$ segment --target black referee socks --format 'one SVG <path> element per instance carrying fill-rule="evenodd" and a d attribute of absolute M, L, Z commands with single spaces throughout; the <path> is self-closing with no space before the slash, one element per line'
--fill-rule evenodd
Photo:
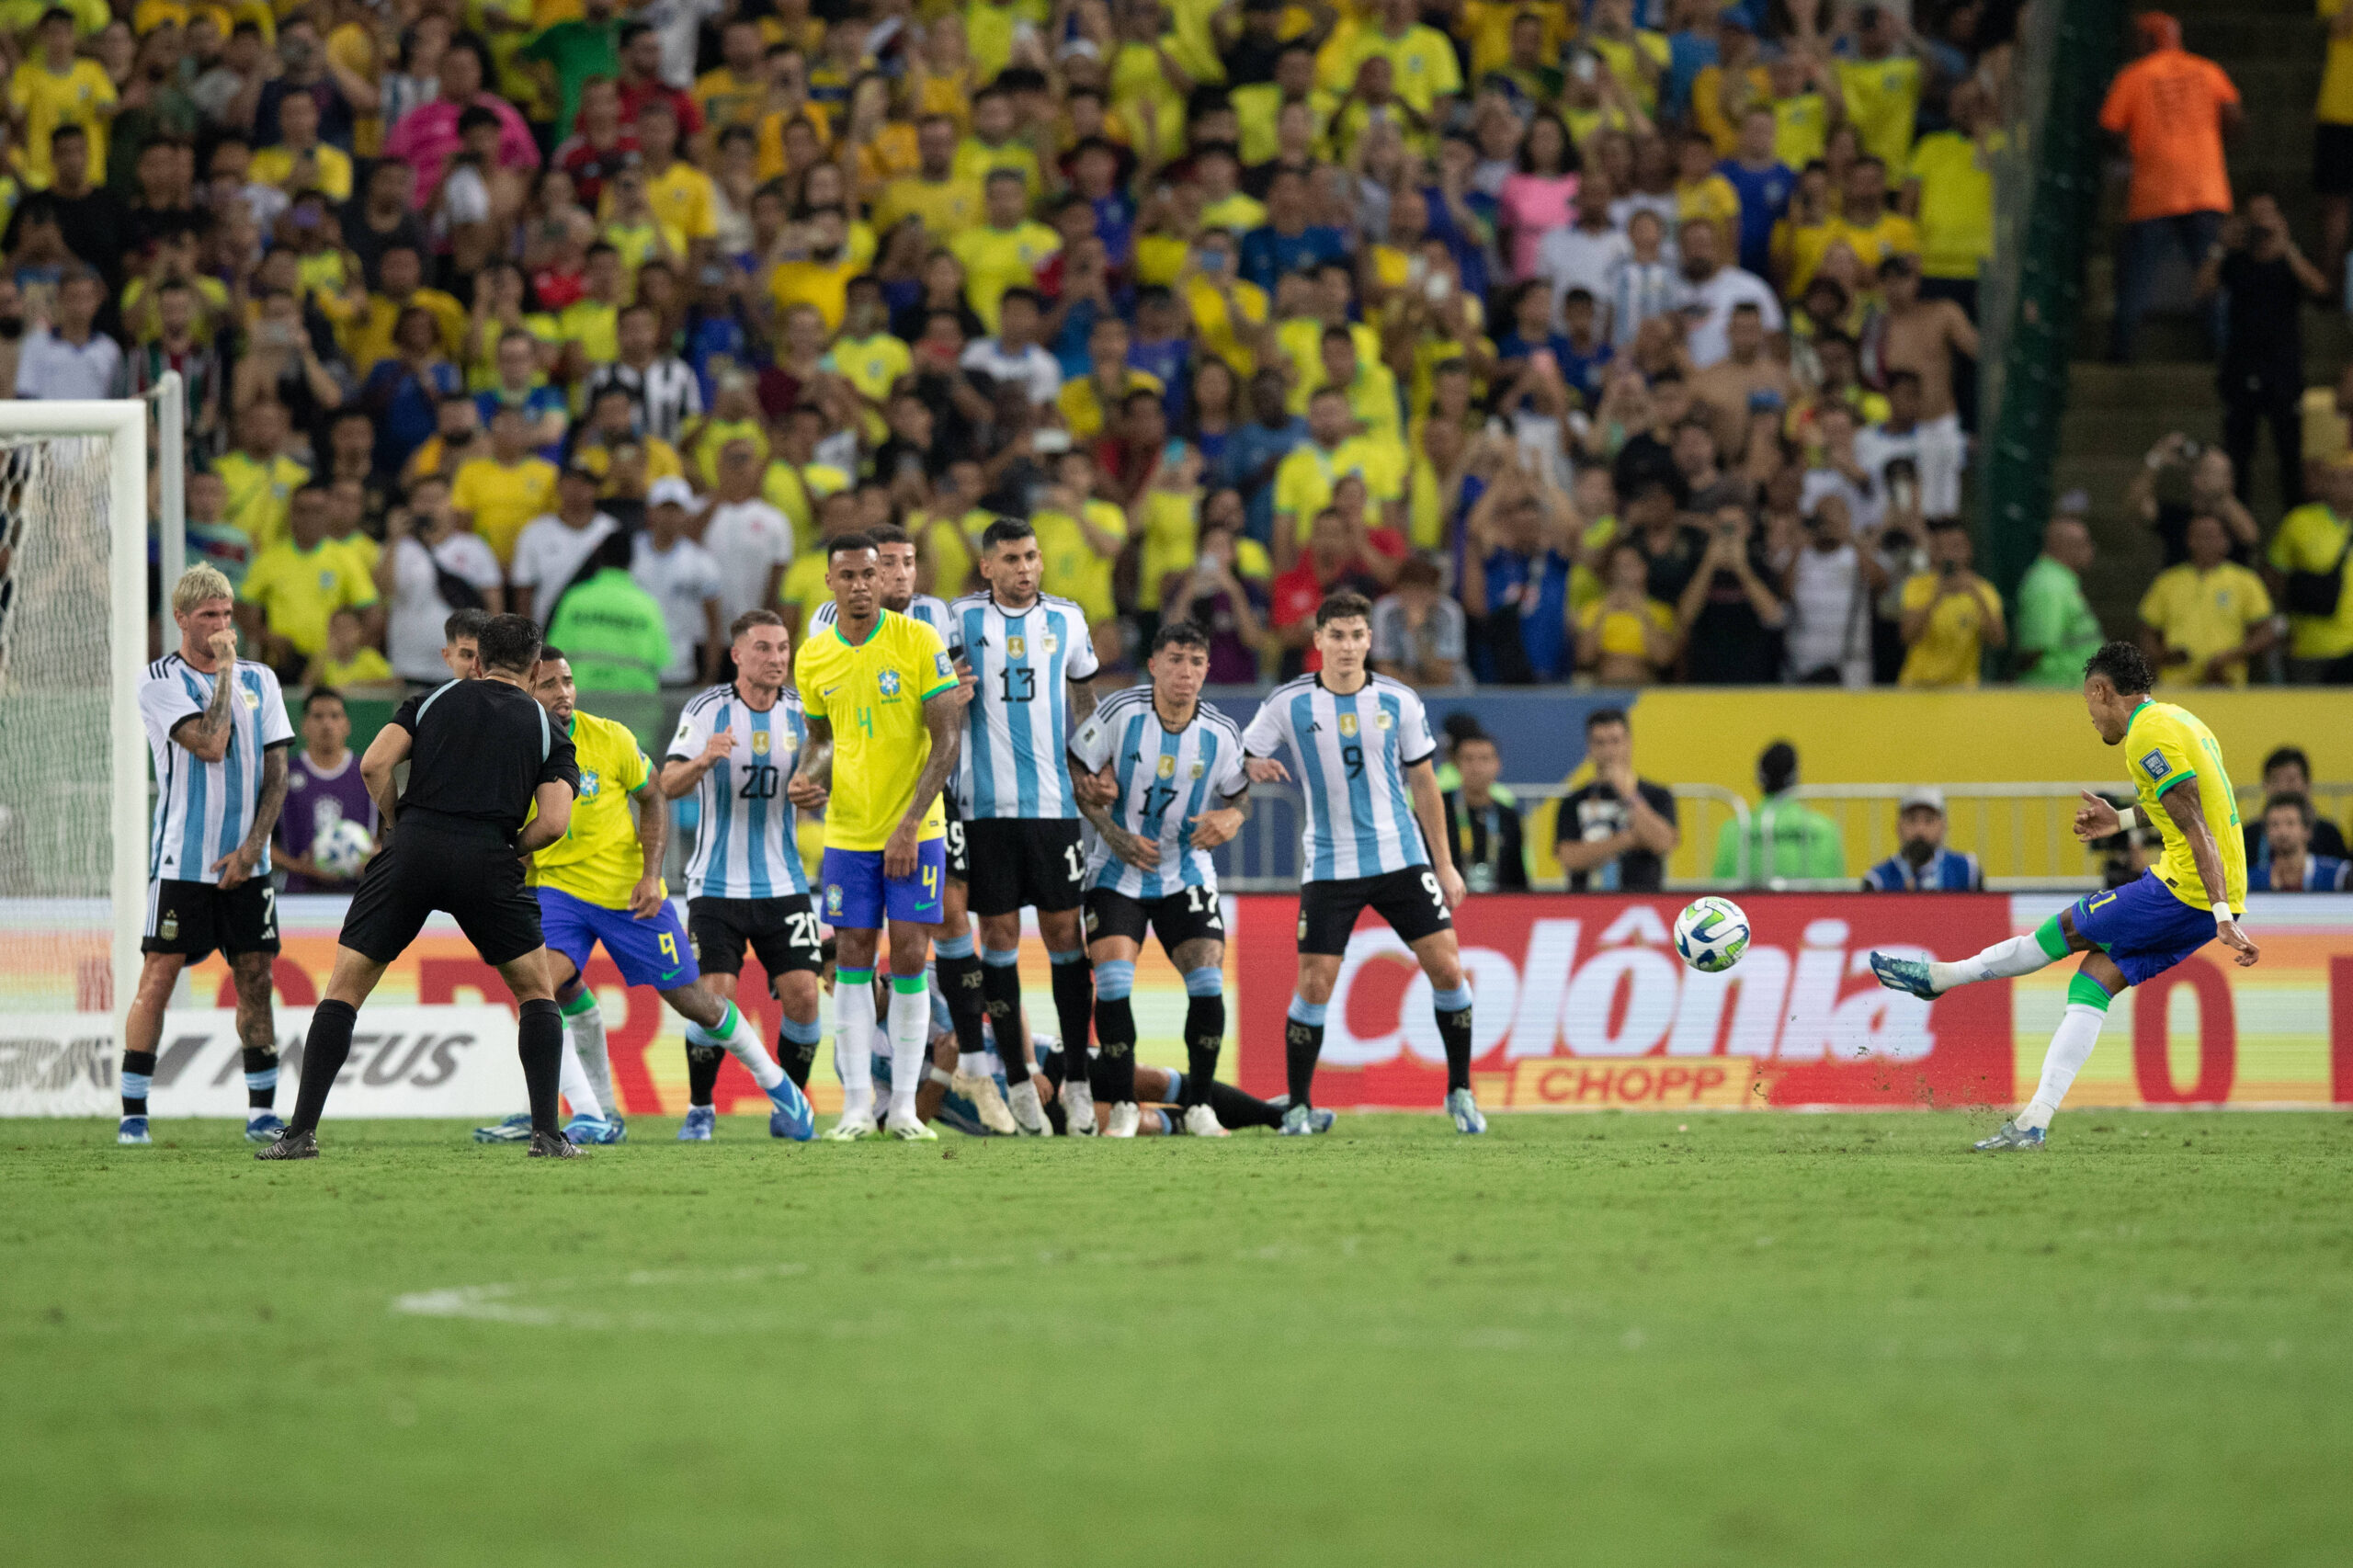
<path fill-rule="evenodd" d="M 316 1131 L 329 1092 L 348 1058 L 358 1012 L 351 1004 L 328 999 L 318 1004 L 304 1040 L 300 1085 L 294 1114 L 289 1125 L 289 1132 Z"/>
<path fill-rule="evenodd" d="M 558 1132 L 559 1078 L 563 1044 L 561 1009 L 552 999 L 540 998 L 520 1004 L 518 1028 L 518 1053 L 526 1080 L 534 1132 Z M 306 1062 L 305 1090 L 309 1080 Z"/>

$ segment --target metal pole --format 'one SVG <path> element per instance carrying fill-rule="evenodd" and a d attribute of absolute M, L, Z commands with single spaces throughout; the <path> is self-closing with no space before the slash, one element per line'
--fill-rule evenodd
<path fill-rule="evenodd" d="M 178 371 L 166 369 L 158 380 L 154 392 L 158 442 L 159 508 L 157 517 L 160 579 L 167 594 L 186 569 L 185 481 L 187 471 L 184 447 L 186 387 Z"/>

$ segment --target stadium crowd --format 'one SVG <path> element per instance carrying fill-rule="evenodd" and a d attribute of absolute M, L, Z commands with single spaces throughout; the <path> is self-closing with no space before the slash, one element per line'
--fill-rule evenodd
<path fill-rule="evenodd" d="M 241 585 L 248 639 L 287 676 L 351 686 L 436 676 L 438 619 L 454 604 L 528 606 L 605 686 L 698 681 L 722 655 L 714 630 L 755 602 L 807 610 L 825 534 L 894 519 L 921 540 L 926 587 L 945 597 L 974 585 L 974 524 L 1024 515 L 1046 540 L 1048 589 L 1085 606 L 1108 665 L 1128 670 L 1158 619 L 1186 614 L 1213 628 L 1220 682 L 1299 672 L 1317 602 L 1343 585 L 1381 600 L 1381 665 L 1416 683 L 1973 681 L 1971 650 L 2005 633 L 1959 527 L 1978 268 L 1993 243 L 1987 149 L 2012 11 L 1970 0 L 1915 7 L 1647 0 L 1325 3 L 877 0 L 389 0 L 76 3 L 10 13 L 8 275 L 0 285 L 0 368 L 22 397 L 104 396 L 177 369 L 188 384 L 194 544 Z"/>

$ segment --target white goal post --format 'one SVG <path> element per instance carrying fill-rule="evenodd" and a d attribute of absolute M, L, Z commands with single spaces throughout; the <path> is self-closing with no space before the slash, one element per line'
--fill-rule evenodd
<path fill-rule="evenodd" d="M 47 658 L 31 636 L 35 629 L 105 619 L 106 807 L 103 824 L 85 818 L 64 830 L 104 835 L 109 1010 L 117 1046 L 141 967 L 149 821 L 148 757 L 137 698 L 148 655 L 148 401 L 0 401 L 0 448 L 30 449 L 79 437 L 104 441 L 103 456 L 90 445 L 53 448 L 23 460 L 6 503 L 17 514 L 0 536 L 15 545 L 9 574 L 17 602 L 7 607 L 11 642 L 0 642 L 0 711 L 14 714 L 21 732 L 0 744 L 30 748 L 68 747 L 88 767 L 94 749 L 88 733 L 23 733 L 49 704 L 88 699 L 98 672 Z M 75 481 L 94 492 L 102 469 L 106 503 L 104 604 L 93 603 L 100 574 L 88 558 L 99 545 L 97 528 L 86 523 L 74 540 L 61 517 L 68 490 Z M 43 931 L 39 898 L 72 895 L 60 887 L 14 889 L 36 894 L 11 922 L 29 934 Z M 1 803 L 23 813 L 56 807 L 37 796 Z M 24 989 L 61 976 L 13 976 Z M 85 900 L 100 892 L 94 875 L 79 892 Z"/>

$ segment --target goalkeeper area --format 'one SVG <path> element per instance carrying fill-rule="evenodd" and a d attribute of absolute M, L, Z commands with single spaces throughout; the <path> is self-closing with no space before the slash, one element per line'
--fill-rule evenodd
<path fill-rule="evenodd" d="M 2339 1115 L 2084 1112 L 2063 1154 L 1990 1160 L 1968 1153 L 1971 1119 L 1948 1115 L 1517 1117 L 1470 1141 L 1436 1118 L 1347 1116 L 1322 1140 L 980 1141 L 780 1149 L 736 1117 L 714 1143 L 679 1147 L 654 1118 L 584 1164 L 529 1163 L 429 1120 L 338 1123 L 334 1165 L 256 1167 L 231 1121 L 165 1121 L 154 1149 L 119 1152 L 70 1120 L 6 1129 L 0 1538 L 23 1562 L 1148 1562 L 1809 1564 L 2341 1562 L 2352 1524 L 2353 1124 Z"/>

